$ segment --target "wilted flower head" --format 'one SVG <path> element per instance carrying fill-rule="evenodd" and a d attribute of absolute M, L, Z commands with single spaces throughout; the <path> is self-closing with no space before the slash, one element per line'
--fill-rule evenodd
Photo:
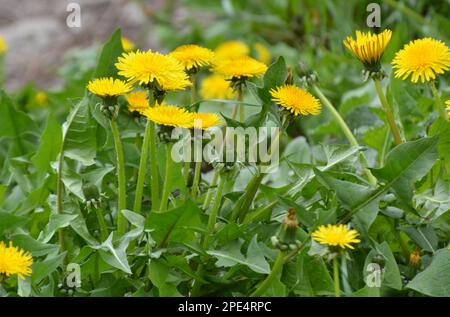
<path fill-rule="evenodd" d="M 101 97 L 114 97 L 125 94 L 131 91 L 132 89 L 131 85 L 119 79 L 115 79 L 111 77 L 106 78 L 98 78 L 90 81 L 87 86 L 87 89 L 94 94 Z"/>
<path fill-rule="evenodd" d="M 334 247 L 338 247 L 343 249 L 347 248 L 354 249 L 354 247 L 350 244 L 354 243 L 358 243 L 361 241 L 356 237 L 359 235 L 357 231 L 353 229 L 348 229 L 346 225 L 342 224 L 338 225 L 334 225 L 328 224 L 327 226 L 321 225 L 317 230 L 312 233 L 312 237 L 319 243 L 328 245 Z"/>
<path fill-rule="evenodd" d="M 33 259 L 31 254 L 23 250 L 13 246 L 12 242 L 10 242 L 8 247 L 3 241 L 0 241 L 0 274 L 5 274 L 6 276 L 10 276 L 16 274 L 22 279 L 25 279 L 26 276 L 30 276 L 32 272 L 31 267 L 33 263 Z"/>
<path fill-rule="evenodd" d="M 174 58 L 181 62 L 187 71 L 195 68 L 199 68 L 202 66 L 207 66 L 211 65 L 215 57 L 214 52 L 206 48 L 196 45 L 183 45 L 178 47 L 168 55 Z"/>
<path fill-rule="evenodd" d="M 442 74 L 450 68 L 450 50 L 444 42 L 430 38 L 424 38 L 422 39 L 414 40 L 407 44 L 397 53 L 392 63 L 395 70 L 395 77 L 405 80 L 411 75 L 411 81 L 416 84 L 419 80 L 422 82 L 434 80 L 437 74 Z"/>
<path fill-rule="evenodd" d="M 164 91 L 184 89 L 191 84 L 182 64 L 176 59 L 151 50 L 144 52 L 138 50 L 135 52 L 124 53 L 115 65 L 119 71 L 119 75 L 126 77 L 130 83 L 135 83 L 137 82 L 142 85 L 149 85 L 154 84 L 159 86 L 160 90 L 164 90 Z"/>
<path fill-rule="evenodd" d="M 203 79 L 201 83 L 200 90 L 200 94 L 202 98 L 207 99 L 233 99 L 235 95 L 229 81 L 220 75 L 214 74 Z"/>
<path fill-rule="evenodd" d="M 392 34 L 391 30 L 386 29 L 379 34 L 373 34 L 370 32 L 365 33 L 360 31 L 356 31 L 356 39 L 350 36 L 347 37 L 343 42 L 346 47 L 363 63 L 367 70 L 372 71 L 377 71 L 381 68 L 380 60 L 391 38 Z"/>
<path fill-rule="evenodd" d="M 270 93 L 274 102 L 288 110 L 296 116 L 301 115 L 316 115 L 320 114 L 321 106 L 319 100 L 305 90 L 299 87 L 292 85 L 285 85 L 271 90 L 270 89 Z"/>

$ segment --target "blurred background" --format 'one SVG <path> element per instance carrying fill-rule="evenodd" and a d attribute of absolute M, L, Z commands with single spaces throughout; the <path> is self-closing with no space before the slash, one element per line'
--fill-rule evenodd
<path fill-rule="evenodd" d="M 450 43 L 450 0 L 345 0 L 270 0 L 188 0 L 39 0 L 0 0 L 0 33 L 6 40 L 8 47 L 5 57 L 4 89 L 12 95 L 19 109 L 29 112 L 44 121 L 48 113 L 54 113 L 62 121 L 75 102 L 84 95 L 87 82 L 91 79 L 102 46 L 117 28 L 122 28 L 122 36 L 133 42 L 136 48 L 158 50 L 166 53 L 183 44 L 197 44 L 213 49 L 226 40 L 239 40 L 248 46 L 250 55 L 269 64 L 282 55 L 294 75 L 299 74 L 299 62 L 304 63 L 318 73 L 321 89 L 332 102 L 361 141 L 374 148 L 382 147 L 387 129 L 380 117 L 380 106 L 371 82 L 365 82 L 362 73 L 363 67 L 343 46 L 342 41 L 357 30 L 377 32 L 388 27 L 394 33 L 382 59 L 384 69 L 389 75 L 394 54 L 411 40 L 423 37 L 432 37 Z M 393 98 L 402 105 L 399 109 L 407 135 L 412 137 L 425 131 L 427 117 L 433 106 L 424 84 L 411 85 L 392 76 L 383 83 L 390 83 Z M 311 117 L 291 127 L 289 132 L 292 137 L 303 135 L 311 142 L 344 142 L 338 126 L 324 112 L 319 116 Z M 380 27 L 368 28 L 368 5 L 374 3 L 380 6 Z M 72 4 L 80 6 L 81 27 L 68 27 L 67 20 L 73 13 Z M 170 102 L 180 105 L 189 104 L 190 97 L 188 91 L 167 96 Z M 447 71 L 438 84 L 445 98 L 450 97 L 449 75 Z M 226 115 L 230 109 L 214 103 L 204 102 L 201 111 L 223 111 Z M 256 102 L 250 93 L 243 97 L 249 103 Z M 199 78 L 201 83 L 206 75 L 205 71 Z M 252 107 L 249 112 L 258 111 Z"/>
<path fill-rule="evenodd" d="M 124 35 L 143 48 L 169 50 L 182 43 L 197 42 L 212 47 L 225 38 L 240 39 L 250 42 L 257 40 L 270 45 L 274 54 L 283 54 L 295 59 L 296 49 L 317 52 L 316 48 L 325 47 L 342 52 L 342 39 L 356 28 L 365 28 L 366 8 L 370 2 L 382 4 L 381 24 L 397 30 L 393 39 L 398 41 L 425 33 L 438 36 L 443 34 L 448 38 L 450 27 L 448 23 L 450 0 L 367 1 L 363 0 L 333 1 L 298 0 L 249 0 L 245 1 L 229 0 L 192 0 L 188 1 L 158 0 L 141 1 L 137 0 L 0 0 L 0 32 L 6 39 L 9 49 L 6 59 L 6 73 L 5 86 L 7 90 L 15 90 L 32 81 L 40 89 L 60 88 L 69 69 L 65 72 L 59 67 L 78 56 L 94 56 L 101 42 L 105 41 L 116 28 L 120 27 Z M 81 28 L 69 28 L 66 23 L 68 14 L 67 8 L 70 3 L 78 3 L 81 9 Z M 80 65 L 87 69 L 90 65 Z M 391 44 L 392 49 L 398 48 Z"/>

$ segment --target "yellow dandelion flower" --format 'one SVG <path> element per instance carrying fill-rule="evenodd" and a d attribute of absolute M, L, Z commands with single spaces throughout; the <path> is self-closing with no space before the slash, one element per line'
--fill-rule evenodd
<path fill-rule="evenodd" d="M 404 80 L 408 78 L 411 74 L 411 81 L 416 84 L 420 78 L 422 83 L 430 81 L 435 79 L 437 74 L 442 74 L 450 68 L 450 50 L 444 42 L 430 38 L 424 38 L 409 42 L 397 53 L 392 63 L 395 70 L 395 77 Z"/>
<path fill-rule="evenodd" d="M 232 41 L 227 41 L 222 43 L 215 49 L 215 53 L 218 59 L 233 59 L 241 57 L 246 56 L 249 54 L 250 50 L 248 46 L 244 43 L 240 41 L 236 40 L 230 40 Z"/>
<path fill-rule="evenodd" d="M 214 70 L 219 74 L 223 75 L 226 79 L 247 77 L 246 78 L 254 77 L 258 77 L 262 75 L 266 72 L 267 68 L 265 64 L 258 61 L 252 58 L 247 56 L 237 58 L 228 60 L 220 60 L 215 66 Z"/>
<path fill-rule="evenodd" d="M 269 65 L 271 61 L 272 56 L 271 52 L 267 49 L 267 47 L 263 45 L 264 44 L 257 42 L 254 46 L 255 49 L 257 54 L 258 60 L 262 62 L 267 65 Z"/>
<path fill-rule="evenodd" d="M 149 102 L 147 98 L 147 93 L 144 91 L 137 91 L 129 93 L 125 96 L 125 98 L 128 103 L 128 109 L 132 112 L 137 111 L 135 112 L 143 113 L 148 107 L 149 109 Z"/>
<path fill-rule="evenodd" d="M 200 94 L 203 99 L 224 99 L 226 100 L 234 98 L 235 94 L 231 86 L 230 85 L 230 81 L 226 80 L 222 75 L 213 74 L 203 79 L 201 83 L 200 90 Z"/>
<path fill-rule="evenodd" d="M 448 100 L 444 103 L 446 104 L 446 109 L 448 118 L 450 119 L 450 100 Z"/>
<path fill-rule="evenodd" d="M 182 108 L 171 105 L 166 105 L 164 106 L 160 106 L 150 107 L 142 113 L 148 118 L 148 119 L 158 124 L 168 126 L 174 127 L 191 128 L 193 125 L 193 114 L 189 112 Z"/>
<path fill-rule="evenodd" d="M 122 37 L 121 39 L 121 43 L 124 51 L 127 52 L 133 51 L 136 47 L 135 43 L 133 42 L 129 39 L 125 37 Z"/>
<path fill-rule="evenodd" d="M 4 38 L 0 34 L 0 55 L 4 54 L 8 49 L 8 47 Z"/>
<path fill-rule="evenodd" d="M 145 52 L 139 51 L 133 52 L 125 53 L 120 57 L 115 65 L 119 71 L 119 75 L 126 77 L 129 82 L 134 83 L 138 82 L 142 85 L 153 84 L 158 84 L 162 90 L 179 90 L 185 88 L 191 84 L 182 64 L 174 58 L 157 52 L 153 52 L 150 50 Z"/>
<path fill-rule="evenodd" d="M 48 96 L 44 91 L 40 91 L 36 93 L 35 98 L 37 104 L 42 107 L 47 105 L 48 103 Z"/>
<path fill-rule="evenodd" d="M 94 94 L 101 97 L 113 97 L 125 94 L 131 91 L 132 89 L 131 85 L 119 79 L 115 79 L 110 77 L 106 78 L 98 78 L 90 81 L 87 86 L 87 89 Z"/>
<path fill-rule="evenodd" d="M 321 105 L 318 99 L 308 92 L 303 89 L 293 85 L 284 85 L 275 89 L 271 89 L 270 92 L 273 101 L 279 105 L 285 108 L 295 115 L 316 115 L 320 114 L 321 109 Z"/>
<path fill-rule="evenodd" d="M 381 66 L 380 64 L 380 60 L 391 38 L 392 34 L 391 30 L 386 29 L 379 34 L 373 34 L 370 32 L 365 33 L 360 31 L 356 31 L 356 39 L 353 39 L 353 37 L 349 36 L 342 43 L 364 64 L 367 69 L 374 71 L 378 71 Z"/>
<path fill-rule="evenodd" d="M 178 47 L 168 55 L 176 59 L 183 64 L 186 70 L 188 71 L 194 68 L 199 68 L 202 66 L 207 66 L 211 65 L 215 57 L 214 52 L 206 48 L 196 45 L 183 45 Z"/>
<path fill-rule="evenodd" d="M 194 122 L 193 124 L 194 128 L 199 129 L 206 129 L 217 126 L 221 125 L 222 121 L 220 116 L 216 114 L 212 113 L 193 113 L 193 118 Z"/>
<path fill-rule="evenodd" d="M 319 243 L 342 248 L 346 248 L 355 249 L 350 243 L 358 243 L 361 241 L 356 237 L 359 235 L 357 231 L 353 229 L 348 229 L 345 224 L 337 225 L 333 225 L 329 224 L 328 226 L 322 225 L 317 230 L 312 233 L 312 237 Z"/>
<path fill-rule="evenodd" d="M 10 242 L 8 247 L 3 241 L 0 241 L 0 274 L 4 274 L 8 276 L 16 274 L 22 279 L 25 279 L 26 276 L 30 276 L 32 272 L 31 267 L 33 263 L 33 259 L 31 254 L 23 250 L 13 246 L 12 242 Z"/>

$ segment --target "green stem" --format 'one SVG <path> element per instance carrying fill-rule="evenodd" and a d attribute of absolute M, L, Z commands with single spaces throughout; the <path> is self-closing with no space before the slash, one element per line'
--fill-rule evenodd
<path fill-rule="evenodd" d="M 102 210 L 101 208 L 96 208 L 94 207 L 97 218 L 99 224 L 100 232 L 100 237 L 102 242 L 106 240 L 107 239 L 109 234 Z"/>
<path fill-rule="evenodd" d="M 60 153 L 58 163 L 57 185 L 57 190 L 56 188 L 57 194 L 57 210 L 58 214 L 62 214 L 63 212 L 63 200 L 62 202 L 63 189 L 62 174 L 64 158 L 64 149 L 62 146 Z M 63 252 L 65 251 L 64 229 L 65 228 L 59 228 L 58 231 L 58 238 L 60 246 L 60 251 Z"/>
<path fill-rule="evenodd" d="M 221 175 L 220 179 L 213 205 L 211 211 L 209 215 L 206 233 L 205 234 L 203 244 L 203 249 L 206 250 L 209 248 L 211 238 L 213 233 L 221 203 L 223 190 L 226 182 L 226 177 Z"/>
<path fill-rule="evenodd" d="M 250 296 L 251 297 L 258 297 L 262 295 L 267 289 L 271 284 L 274 279 L 278 276 L 283 267 L 285 255 L 285 251 L 280 251 L 278 255 L 270 273 L 267 277 L 257 288 Z"/>
<path fill-rule="evenodd" d="M 123 235 L 126 230 L 126 220 L 121 211 L 126 208 L 126 189 L 125 166 L 124 159 L 123 148 L 119 132 L 116 121 L 114 119 L 110 119 L 110 124 L 112 132 L 115 145 L 116 153 L 117 167 L 118 189 L 118 196 L 117 219 L 117 227 L 119 235 Z"/>
<path fill-rule="evenodd" d="M 202 162 L 201 161 L 199 162 L 195 162 L 194 176 L 193 181 L 192 187 L 191 194 L 192 199 L 195 199 L 197 195 L 199 183 L 200 182 L 201 170 L 201 166 Z"/>
<path fill-rule="evenodd" d="M 187 200 L 187 198 L 189 194 L 189 175 L 191 162 L 188 161 L 184 163 L 183 174 L 184 181 L 186 188 L 185 196 Z"/>
<path fill-rule="evenodd" d="M 242 122 L 242 124 L 245 120 L 245 111 L 243 103 L 242 105 L 243 98 L 243 94 L 242 89 L 240 86 L 238 89 L 238 94 L 237 99 L 239 102 L 239 106 L 240 122 Z"/>
<path fill-rule="evenodd" d="M 157 156 L 156 137 L 155 124 L 151 121 L 149 121 L 150 137 L 150 149 L 149 147 L 150 155 L 150 160 L 151 182 L 151 194 L 152 210 L 156 210 L 159 205 L 159 179 L 157 163 Z"/>
<path fill-rule="evenodd" d="M 211 202 L 214 189 L 214 187 L 216 187 L 218 180 L 220 174 L 218 170 L 215 170 L 214 173 L 212 181 L 207 192 L 203 206 L 203 210 L 207 210 L 208 209 Z"/>
<path fill-rule="evenodd" d="M 321 100 L 324 105 L 327 109 L 332 115 L 338 124 L 350 144 L 355 147 L 360 147 L 358 142 L 346 123 L 343 119 L 339 113 L 333 106 L 326 96 L 322 92 L 317 85 L 312 85 L 313 90 Z M 376 185 L 377 180 L 368 168 L 368 163 L 366 158 L 364 154 L 360 152 L 359 155 L 360 162 L 363 167 L 364 172 L 368 180 L 371 185 Z"/>
<path fill-rule="evenodd" d="M 233 208 L 230 219 L 230 222 L 235 222 L 236 220 L 240 220 L 244 219 L 247 212 L 251 205 L 264 176 L 265 175 L 259 172 L 254 175 L 248 184 L 245 190 L 245 193 L 241 201 Z"/>
<path fill-rule="evenodd" d="M 448 121 L 448 117 L 446 114 L 445 106 L 444 105 L 440 97 L 437 89 L 434 82 L 430 80 L 429 85 L 433 95 L 436 107 L 440 116 L 446 121 Z"/>
<path fill-rule="evenodd" d="M 378 96 L 386 114 L 387 119 L 394 139 L 394 143 L 397 145 L 403 143 L 400 131 L 396 123 L 395 118 L 393 114 L 392 109 L 386 98 L 384 94 L 379 80 L 375 79 L 374 80 L 374 81 Z"/>
<path fill-rule="evenodd" d="M 339 297 L 341 296 L 340 283 L 339 267 L 338 256 L 335 256 L 333 259 L 333 272 L 335 293 L 335 297 Z"/>
<path fill-rule="evenodd" d="M 141 213 L 143 191 L 145 178 L 147 173 L 147 168 L 148 158 L 149 146 L 151 134 L 150 121 L 147 121 L 145 131 L 144 138 L 141 149 L 139 169 L 135 197 L 134 206 L 133 211 L 137 213 Z"/>
<path fill-rule="evenodd" d="M 161 202 L 159 210 L 161 211 L 165 211 L 167 210 L 168 200 L 170 192 L 170 182 L 172 167 L 172 159 L 171 155 L 172 147 L 173 144 L 170 142 L 168 142 L 166 148 L 167 148 L 166 153 L 166 161 L 165 176 L 164 185 L 163 189 Z"/>

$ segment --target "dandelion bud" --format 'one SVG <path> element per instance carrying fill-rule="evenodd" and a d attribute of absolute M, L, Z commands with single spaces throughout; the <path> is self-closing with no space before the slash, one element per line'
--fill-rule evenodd
<path fill-rule="evenodd" d="M 284 245 L 288 247 L 291 245 L 296 245 L 296 241 L 297 241 L 296 237 L 297 229 L 299 225 L 295 210 L 293 208 L 289 208 L 288 212 L 282 223 L 279 235 L 278 236 L 279 241 Z"/>
<path fill-rule="evenodd" d="M 419 266 L 420 262 L 420 254 L 419 250 L 415 249 L 410 255 L 410 257 L 409 261 L 410 265 L 417 268 Z"/>

